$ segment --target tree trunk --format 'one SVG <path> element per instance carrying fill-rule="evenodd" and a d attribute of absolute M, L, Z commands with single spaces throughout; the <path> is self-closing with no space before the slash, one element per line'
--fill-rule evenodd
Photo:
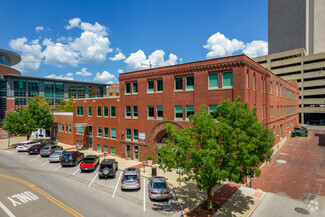
<path fill-rule="evenodd" d="M 27 133 L 26 137 L 27 135 L 27 140 L 28 142 L 31 136 L 31 133 Z"/>
<path fill-rule="evenodd" d="M 212 188 L 208 188 L 207 193 L 207 197 L 208 199 L 207 198 L 208 205 L 208 209 L 212 210 Z"/>

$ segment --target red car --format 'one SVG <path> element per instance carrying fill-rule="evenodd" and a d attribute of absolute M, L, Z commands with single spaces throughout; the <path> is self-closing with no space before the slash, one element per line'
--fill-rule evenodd
<path fill-rule="evenodd" d="M 88 171 L 90 170 L 95 171 L 98 166 L 100 162 L 100 160 L 98 156 L 94 155 L 87 155 L 83 160 L 80 165 L 80 166 L 81 171 Z"/>

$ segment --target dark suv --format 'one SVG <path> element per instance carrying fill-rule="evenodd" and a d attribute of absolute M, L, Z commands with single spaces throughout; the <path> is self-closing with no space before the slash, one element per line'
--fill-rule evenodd
<path fill-rule="evenodd" d="M 61 165 L 64 166 L 75 166 L 79 164 L 84 158 L 84 153 L 82 153 L 78 151 L 70 151 L 72 152 L 68 152 L 63 155 L 61 159 Z"/>
<path fill-rule="evenodd" d="M 29 154 L 40 154 L 41 148 L 45 146 L 46 145 L 41 144 L 39 145 L 35 145 L 29 148 L 27 151 Z"/>
<path fill-rule="evenodd" d="M 101 162 L 99 170 L 98 174 L 100 179 L 101 178 L 113 177 L 115 178 L 117 170 L 118 170 L 118 162 L 115 161 L 115 159 L 105 159 Z"/>

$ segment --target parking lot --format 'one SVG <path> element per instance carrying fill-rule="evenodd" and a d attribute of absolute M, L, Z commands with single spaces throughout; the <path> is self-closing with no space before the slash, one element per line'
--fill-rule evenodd
<path fill-rule="evenodd" d="M 172 215 L 181 211 L 180 210 L 175 194 L 171 185 L 169 185 L 171 191 L 171 197 L 169 201 L 152 201 L 149 199 L 148 188 L 148 178 L 141 177 L 141 188 L 138 190 L 121 190 L 121 180 L 123 171 L 117 171 L 115 178 L 99 179 L 98 172 L 99 167 L 94 171 L 81 172 L 79 165 L 70 167 L 62 167 L 60 163 L 49 163 L 48 158 L 38 155 L 30 155 L 25 152 L 18 152 L 14 150 L 0 150 L 0 154 L 4 154 L 13 158 L 13 162 L 17 161 L 24 164 L 27 169 L 36 170 L 42 172 L 47 172 L 52 174 L 64 176 L 68 179 L 76 180 L 84 184 L 88 188 L 94 188 L 102 190 L 108 194 L 106 195 L 113 198 L 116 197 L 121 197 L 133 203 L 143 206 L 143 212 L 147 209 L 151 209 L 165 215 Z"/>

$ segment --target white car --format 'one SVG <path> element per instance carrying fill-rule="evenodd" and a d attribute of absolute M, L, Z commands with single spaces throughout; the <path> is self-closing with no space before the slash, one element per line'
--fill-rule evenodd
<path fill-rule="evenodd" d="M 41 144 L 40 143 L 35 141 L 29 140 L 31 141 L 26 141 L 18 143 L 16 149 L 18 152 L 22 151 L 26 151 L 31 147 L 35 145 Z"/>

